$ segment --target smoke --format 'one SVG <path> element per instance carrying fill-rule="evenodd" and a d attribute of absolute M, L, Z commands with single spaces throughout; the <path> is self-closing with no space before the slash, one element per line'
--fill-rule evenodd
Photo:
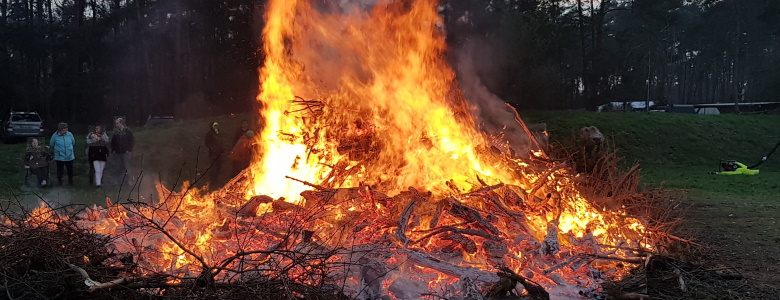
<path fill-rule="evenodd" d="M 339 6 L 343 12 L 348 12 L 356 10 L 361 10 L 365 11 L 373 7 L 379 0 L 338 0 Z"/>
<path fill-rule="evenodd" d="M 490 49 L 486 49 L 476 40 L 472 39 L 466 41 L 461 47 L 454 49 L 455 59 L 455 68 L 460 86 L 468 100 L 477 108 L 476 115 L 482 130 L 493 136 L 503 135 L 505 141 L 509 143 L 509 147 L 514 151 L 521 154 L 528 153 L 531 148 L 531 142 L 521 125 L 515 119 L 515 113 L 507 106 L 506 102 L 490 91 L 483 83 L 477 72 L 479 68 L 490 62 L 483 58 L 492 56 L 486 54 L 491 53 Z"/>

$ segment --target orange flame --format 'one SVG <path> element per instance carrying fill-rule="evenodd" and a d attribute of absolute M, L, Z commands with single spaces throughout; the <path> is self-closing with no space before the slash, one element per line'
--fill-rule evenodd
<path fill-rule="evenodd" d="M 232 202 L 221 192 L 209 195 L 185 185 L 186 194 L 174 194 L 158 185 L 161 202 L 152 206 L 124 207 L 107 200 L 107 208 L 88 208 L 81 223 L 89 223 L 99 233 L 111 234 L 126 230 L 138 230 L 117 242 L 117 250 L 135 254 L 151 272 L 164 272 L 181 278 L 170 278 L 171 284 L 201 271 L 204 265 L 231 265 L 232 256 L 247 249 L 264 250 L 247 256 L 257 265 L 273 259 L 280 264 L 289 258 L 273 258 L 269 252 L 304 246 L 310 254 L 327 249 L 373 245 L 396 249 L 402 246 L 447 256 L 449 264 L 491 271 L 496 264 L 504 264 L 515 272 L 534 275 L 559 272 L 540 256 L 540 241 L 553 240 L 561 248 L 610 246 L 618 257 L 628 248 L 650 247 L 643 243 L 644 224 L 619 212 L 600 212 L 581 196 L 572 178 L 565 169 L 531 170 L 529 161 L 513 160 L 490 151 L 489 138 L 478 129 L 470 106 L 457 89 L 454 73 L 443 58 L 446 46 L 435 0 L 399 1 L 382 0 L 370 8 L 314 5 L 305 0 L 269 0 L 265 26 L 263 34 L 266 59 L 260 77 L 262 91 L 258 97 L 264 122 L 261 148 L 251 167 L 251 186 L 242 192 L 255 206 Z M 408 266 L 395 255 L 380 260 L 428 283 L 427 289 L 450 285 L 458 279 L 423 265 Z M 315 212 L 273 211 L 279 205 L 309 209 L 300 194 L 313 188 L 306 184 L 327 188 L 360 187 L 351 189 L 328 190 L 337 201 L 322 203 Z M 486 196 L 510 199 L 511 194 L 522 195 L 524 204 L 488 203 L 483 196 L 461 196 L 446 203 L 442 198 L 472 191 L 484 184 L 511 184 Z M 475 215 L 459 218 L 452 213 L 437 213 L 435 223 L 432 211 L 443 205 L 461 205 Z M 399 225 L 399 215 L 409 201 L 418 206 L 414 219 Z M 42 225 L 53 212 L 46 206 L 37 209 L 30 221 Z M 467 223 L 487 227 L 480 235 L 469 231 L 457 232 Z M 294 225 L 311 232 L 307 239 L 288 231 Z M 391 205 L 386 195 L 397 195 L 402 191 L 414 194 L 415 200 L 393 197 Z M 500 205 L 503 215 L 497 216 L 486 210 Z M 305 282 L 305 268 L 291 270 Z M 357 285 L 359 280 L 348 275 L 344 280 Z M 544 157 L 543 152 L 528 153 L 529 157 Z M 422 195 L 419 191 L 432 191 L 433 195 Z M 388 289 L 389 280 L 381 284 Z"/>
<path fill-rule="evenodd" d="M 333 12 L 339 8 L 315 8 L 306 1 L 271 1 L 268 6 L 267 23 L 264 32 L 266 61 L 261 73 L 262 91 L 258 98 L 263 104 L 262 114 L 265 120 L 262 155 L 253 167 L 257 181 L 251 193 L 283 197 L 296 203 L 300 192 L 310 188 L 287 177 L 328 186 L 356 186 L 362 183 L 387 183 L 390 190 L 398 191 L 412 185 L 435 191 L 445 186 L 444 182 L 451 180 L 466 191 L 473 185 L 467 181 L 478 176 L 508 183 L 518 182 L 479 149 L 487 145 L 487 137 L 476 129 L 469 107 L 454 88 L 454 73 L 444 61 L 445 43 L 440 18 L 435 9 L 436 1 L 424 0 L 408 5 L 398 2 L 381 1 L 368 12 L 357 8 Z M 349 148 L 344 145 L 349 138 L 365 144 L 361 150 L 372 156 L 359 162 L 350 158 Z M 336 169 L 353 170 L 352 174 L 340 180 L 328 177 Z M 291 102 L 297 96 L 319 102 L 313 107 Z"/>

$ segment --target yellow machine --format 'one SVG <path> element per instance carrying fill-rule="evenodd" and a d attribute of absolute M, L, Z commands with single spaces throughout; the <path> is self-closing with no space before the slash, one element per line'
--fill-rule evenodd
<path fill-rule="evenodd" d="M 735 161 L 725 161 L 720 164 L 720 171 L 714 173 L 720 175 L 755 175 L 759 174 L 759 170 L 755 170 L 751 169 L 747 166 L 739 162 Z"/>
<path fill-rule="evenodd" d="M 766 156 L 762 157 L 761 161 L 751 166 L 747 166 L 737 161 L 731 160 L 725 161 L 721 161 L 719 171 L 711 172 L 712 174 L 725 175 L 755 175 L 759 174 L 759 170 L 753 169 L 760 165 L 768 159 L 780 146 L 780 140 L 771 150 Z"/>

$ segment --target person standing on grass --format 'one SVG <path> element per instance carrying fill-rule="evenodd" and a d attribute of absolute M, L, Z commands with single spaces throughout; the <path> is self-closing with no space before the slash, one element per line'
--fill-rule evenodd
<path fill-rule="evenodd" d="M 116 158 L 116 162 L 122 175 L 129 176 L 131 183 L 133 180 L 131 161 L 131 155 L 135 145 L 134 137 L 132 132 L 126 125 L 124 118 L 116 118 L 114 122 L 114 130 L 110 142 L 112 152 Z"/>
<path fill-rule="evenodd" d="M 220 174 L 222 165 L 222 155 L 224 152 L 224 140 L 220 134 L 219 125 L 217 122 L 213 122 L 210 127 L 209 130 L 205 136 L 205 144 L 209 151 L 209 157 L 211 166 L 208 172 L 210 172 L 210 184 L 216 184 Z"/>
<path fill-rule="evenodd" d="M 41 142 L 36 138 L 30 138 L 30 146 L 28 150 L 25 154 L 24 163 L 25 161 L 25 168 L 29 169 L 30 173 L 36 176 L 39 187 L 46 187 L 49 183 L 49 164 L 52 158 L 48 147 L 39 145 Z"/>
<path fill-rule="evenodd" d="M 75 139 L 71 132 L 69 132 L 68 125 L 67 123 L 62 122 L 58 124 L 58 131 L 53 134 L 50 143 L 51 150 L 52 148 L 54 152 L 54 159 L 57 165 L 57 171 L 58 185 L 61 186 L 63 182 L 63 168 L 67 168 L 68 182 L 69 186 L 73 184 L 73 162 L 75 159 L 75 155 L 74 151 L 75 147 Z"/>
<path fill-rule="evenodd" d="M 245 134 L 241 136 L 237 142 L 234 146 L 229 156 L 232 162 L 232 177 L 237 175 L 246 168 L 250 166 L 253 153 L 253 146 L 254 132 L 248 129 Z"/>
<path fill-rule="evenodd" d="M 101 187 L 102 183 L 103 172 L 105 168 L 106 162 L 109 154 L 109 150 L 107 146 L 109 142 L 109 138 L 102 126 L 99 125 L 94 127 L 94 131 L 87 136 L 88 154 L 88 159 L 93 167 L 94 169 L 94 182 L 96 187 Z"/>
<path fill-rule="evenodd" d="M 246 120 L 242 120 L 241 123 L 240 127 L 238 128 L 234 134 L 233 142 L 233 146 L 234 145 L 238 142 L 241 137 L 245 135 L 249 130 L 250 132 L 249 126 L 249 122 Z"/>

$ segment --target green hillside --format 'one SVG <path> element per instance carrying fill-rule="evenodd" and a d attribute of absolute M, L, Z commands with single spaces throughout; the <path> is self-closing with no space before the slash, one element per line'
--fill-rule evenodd
<path fill-rule="evenodd" d="M 654 113 L 602 113 L 567 111 L 544 112 L 527 112 L 522 114 L 527 123 L 547 123 L 552 142 L 574 139 L 580 127 L 595 126 L 613 142 L 626 163 L 637 162 L 642 166 L 645 183 L 652 184 L 664 183 L 666 187 L 690 189 L 713 192 L 741 193 L 749 192 L 764 195 L 780 195 L 780 151 L 759 167 L 761 173 L 757 176 L 723 176 L 707 174 L 718 169 L 720 160 L 735 160 L 751 165 L 760 161 L 780 140 L 780 115 L 705 115 Z"/>

